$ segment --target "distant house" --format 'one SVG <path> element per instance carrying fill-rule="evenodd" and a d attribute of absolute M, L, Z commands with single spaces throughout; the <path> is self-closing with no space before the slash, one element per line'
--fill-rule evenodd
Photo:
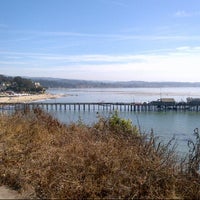
<path fill-rule="evenodd" d="M 161 98 L 156 101 L 149 102 L 151 103 L 149 104 L 160 106 L 164 105 L 169 106 L 173 106 L 175 103 L 175 99 L 173 98 Z"/>
<path fill-rule="evenodd" d="M 6 88 L 6 84 L 5 83 L 1 83 L 0 86 L 0 91 L 4 91 Z"/>
<path fill-rule="evenodd" d="M 173 98 L 160 98 L 158 101 L 166 103 L 175 103 L 175 99 Z"/>
<path fill-rule="evenodd" d="M 12 96 L 16 94 L 12 91 L 6 91 L 5 93 L 8 95 Z"/>
<path fill-rule="evenodd" d="M 36 82 L 34 83 L 36 88 L 41 87 L 40 83 L 38 82 Z"/>

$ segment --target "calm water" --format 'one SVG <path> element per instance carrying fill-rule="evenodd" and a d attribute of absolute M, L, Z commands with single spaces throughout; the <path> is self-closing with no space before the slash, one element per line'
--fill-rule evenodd
<path fill-rule="evenodd" d="M 132 88 L 118 88 L 112 89 L 52 89 L 47 92 L 58 94 L 66 94 L 67 96 L 60 98 L 56 99 L 46 100 L 48 102 L 56 102 L 54 103 L 63 102 L 148 102 L 160 98 L 171 97 L 178 101 L 186 101 L 186 97 L 191 97 L 200 98 L 200 88 Z M 200 128 L 200 112 L 168 111 L 166 112 L 120 112 L 119 115 L 124 118 L 131 119 L 134 125 L 140 127 L 141 131 L 148 133 L 153 129 L 155 135 L 159 136 L 161 140 L 165 141 L 169 141 L 174 135 L 176 139 L 178 146 L 177 150 L 181 152 L 187 152 L 187 139 L 193 139 L 193 130 L 196 128 Z M 88 124 L 92 124 L 98 120 L 98 115 L 107 116 L 111 115 L 111 113 L 104 111 L 99 112 L 99 114 L 93 111 L 66 111 L 63 110 L 59 111 L 51 111 L 51 113 L 61 121 L 65 123 L 75 122 L 80 119 L 84 122 Z"/>

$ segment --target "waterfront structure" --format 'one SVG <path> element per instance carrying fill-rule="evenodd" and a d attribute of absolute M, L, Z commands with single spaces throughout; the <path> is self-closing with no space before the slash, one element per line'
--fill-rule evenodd
<path fill-rule="evenodd" d="M 164 102 L 163 100 L 154 101 L 147 103 L 146 102 L 142 103 L 133 103 L 115 102 L 117 103 L 111 102 L 107 102 L 75 103 L 51 103 L 43 102 L 21 103 L 0 103 L 0 110 L 22 110 L 40 108 L 46 110 L 65 110 L 84 111 L 98 111 L 102 110 L 111 111 L 115 110 L 124 111 L 128 111 L 132 112 L 137 111 L 163 111 L 172 110 L 179 111 L 177 110 L 184 111 L 182 110 L 196 111 L 200 111 L 200 101 L 188 102 L 176 102 L 169 98 L 167 102 L 166 98 Z"/>

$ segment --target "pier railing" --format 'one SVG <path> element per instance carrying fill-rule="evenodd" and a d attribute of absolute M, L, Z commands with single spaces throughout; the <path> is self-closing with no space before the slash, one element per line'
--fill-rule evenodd
<path fill-rule="evenodd" d="M 200 111 L 200 102 L 198 103 L 192 103 L 180 102 L 171 104 L 162 102 L 163 103 L 152 103 L 154 102 L 148 103 L 132 103 L 114 102 L 116 103 L 110 102 L 104 102 L 72 103 L 53 103 L 37 102 L 33 102 L 31 103 L 0 103 L 0 110 L 23 110 L 28 109 L 41 108 L 47 110 L 64 110 L 85 111 L 98 111 L 102 110 L 111 111 L 115 110 L 122 111 L 128 111 L 132 112 L 137 111 L 159 111 L 176 110 L 174 111 L 183 110 L 196 111 Z"/>

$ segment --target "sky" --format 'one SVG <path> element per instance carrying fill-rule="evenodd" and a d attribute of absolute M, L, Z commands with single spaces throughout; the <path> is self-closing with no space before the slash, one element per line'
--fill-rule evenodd
<path fill-rule="evenodd" d="M 0 0 L 0 74 L 12 76 L 47 77 L 90 80 L 111 81 L 157 81 L 200 82 L 200 0 Z"/>

